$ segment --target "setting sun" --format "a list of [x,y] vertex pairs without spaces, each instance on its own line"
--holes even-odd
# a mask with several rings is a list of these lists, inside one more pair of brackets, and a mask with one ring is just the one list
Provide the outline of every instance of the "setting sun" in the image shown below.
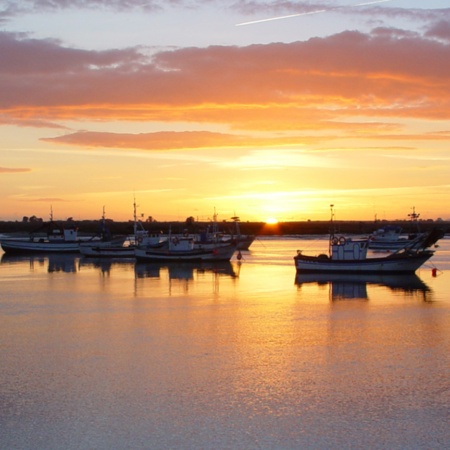
[[278,220],[275,218],[271,217],[271,218],[266,219],[266,224],[273,225],[278,223]]

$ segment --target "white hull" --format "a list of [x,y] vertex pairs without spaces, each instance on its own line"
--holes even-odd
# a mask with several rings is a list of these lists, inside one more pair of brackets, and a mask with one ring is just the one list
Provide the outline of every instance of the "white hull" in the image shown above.
[[390,241],[385,241],[369,240],[369,249],[374,250],[381,250],[394,251],[402,249],[406,247],[410,248],[414,248],[413,240],[408,239],[401,239]]
[[2,240],[1,245],[5,253],[79,253],[79,242],[70,242],[58,241],[50,242],[44,239],[38,240],[4,239],[6,240]]
[[413,273],[433,255],[433,252],[426,250],[417,254],[404,254],[400,255],[394,254],[386,257],[378,258],[369,258],[361,260],[334,260],[329,258],[298,255],[294,257],[296,268],[298,272],[316,272],[339,273],[388,273],[392,274],[399,273]]

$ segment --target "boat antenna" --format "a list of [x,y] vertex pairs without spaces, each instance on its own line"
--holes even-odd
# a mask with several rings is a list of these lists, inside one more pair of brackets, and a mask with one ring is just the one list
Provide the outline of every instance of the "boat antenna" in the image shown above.
[[408,214],[408,217],[410,217],[411,223],[415,223],[417,231],[418,232],[420,232],[418,218],[419,220],[420,214],[421,213],[416,213],[415,208],[415,206],[413,206],[412,209],[412,213]]
[[411,221],[417,221],[420,215],[420,212],[419,214],[415,212],[415,206],[413,206],[412,209],[412,213],[408,214],[408,215],[411,219]]

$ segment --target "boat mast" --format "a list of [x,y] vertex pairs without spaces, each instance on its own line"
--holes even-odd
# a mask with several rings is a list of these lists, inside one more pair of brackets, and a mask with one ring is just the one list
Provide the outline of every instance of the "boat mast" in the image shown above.
[[334,204],[330,204],[330,227],[329,246],[329,255],[331,258],[332,252],[332,242],[334,238],[334,225],[333,221],[334,217]]
[[137,214],[136,210],[137,208],[136,201],[136,197],[134,196],[133,206],[134,210],[134,216],[133,214],[134,220],[134,226],[133,228],[134,232],[134,236],[136,240],[137,236]]
[[238,239],[239,238],[241,234],[239,224],[240,219],[235,213],[234,217],[230,218],[235,222],[235,228]]

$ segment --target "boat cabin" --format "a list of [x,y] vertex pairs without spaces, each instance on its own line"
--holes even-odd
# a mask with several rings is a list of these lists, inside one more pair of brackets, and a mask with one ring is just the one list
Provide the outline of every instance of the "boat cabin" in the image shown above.
[[368,244],[368,240],[355,240],[355,241],[350,238],[340,237],[335,236],[330,240],[331,258],[333,260],[364,260],[367,256]]

